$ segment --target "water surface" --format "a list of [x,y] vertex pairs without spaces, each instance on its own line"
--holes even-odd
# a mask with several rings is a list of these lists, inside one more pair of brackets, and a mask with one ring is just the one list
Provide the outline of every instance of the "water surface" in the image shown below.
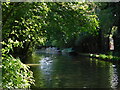
[[32,64],[34,65],[30,65],[32,72],[33,70],[35,81],[35,85],[37,85],[33,87],[46,88],[119,88],[120,86],[120,65],[98,60],[87,57],[77,56],[73,56],[57,54],[53,54],[35,53],[32,58],[30,56],[28,59],[26,63],[28,64]]

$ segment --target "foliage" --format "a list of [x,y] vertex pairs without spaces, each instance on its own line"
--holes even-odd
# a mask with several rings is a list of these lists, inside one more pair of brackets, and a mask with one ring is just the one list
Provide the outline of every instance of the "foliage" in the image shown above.
[[[94,36],[98,36],[98,32],[99,22],[98,18],[95,12],[96,4],[89,2],[82,3],[80,2],[45,2],[47,3],[41,2],[38,3],[34,2],[29,2],[31,3],[25,2],[9,2],[5,3],[2,3],[2,9],[3,29],[2,33],[3,43],[2,41],[3,47],[2,51],[3,65],[3,87],[8,88],[23,88],[30,87],[30,83],[31,84],[34,82],[33,77],[31,71],[30,72],[27,66],[26,66],[22,63],[21,62],[19,58],[16,58],[16,54],[18,54],[27,55],[30,50],[31,50],[32,52],[35,47],[35,46],[44,45],[52,46],[50,45],[61,47],[73,47],[77,41],[81,41],[85,38],[87,37],[88,38]],[[25,77],[30,77],[28,78]]]
[[8,39],[8,43],[5,43],[3,40],[2,44],[6,47],[2,48],[2,69],[3,81],[2,79],[3,83],[3,88],[26,88],[30,87],[30,84],[34,84],[33,74],[29,69],[29,67],[22,63],[18,57],[17,59],[10,55],[10,50],[13,50],[12,46],[13,48],[13,46],[16,47],[21,47],[22,44],[20,43],[16,40],[16,42],[12,41],[14,40]]
[[115,3],[111,3],[107,2],[105,3],[99,3],[97,11],[96,11],[100,20],[100,27],[103,33],[102,34],[106,37],[110,36],[108,35],[111,34],[112,27],[113,27],[116,21],[115,20],[114,8],[115,7],[111,5]]
[[118,2],[103,2],[105,3],[101,2],[97,3],[99,2],[96,3],[97,6],[96,13],[98,16],[100,23],[99,22],[100,26],[100,40],[101,38],[100,42],[102,47],[101,46],[102,51],[108,51],[109,44],[108,40],[109,41],[108,39],[110,35],[112,35],[114,39],[115,43],[114,41],[115,48],[115,51],[119,52],[120,51],[119,48],[120,43],[119,45],[119,38],[120,40],[119,35],[119,26],[120,16],[120,12],[119,7],[120,9],[120,3]]
[[71,2],[67,3],[61,2],[63,3],[47,3],[49,9],[48,14],[48,16],[46,18],[47,24],[46,28],[47,38],[49,42],[47,43],[51,42],[53,45],[54,46],[60,46],[65,47],[65,46],[69,47],[73,46],[75,40],[79,37],[81,33],[87,33],[91,35],[97,35],[97,28],[99,25],[97,18],[97,17],[94,12],[95,6],[95,4],[93,3],[87,3]]
[[3,3],[2,7],[3,9],[3,18],[2,16],[3,20],[3,41],[8,41],[6,40],[10,38],[14,41],[17,40],[19,42],[23,44],[23,48],[14,48],[13,46],[13,54],[14,52],[20,54],[20,51],[22,55],[24,50],[24,54],[27,53],[28,49],[32,46],[33,49],[36,44],[42,44],[45,39],[44,35],[44,31],[39,29],[44,25],[43,22],[43,21],[41,17],[44,16],[45,16],[46,11],[44,10],[45,6],[43,3],[24,3],[18,2],[14,3],[13,2],[9,3]]
[[2,64],[3,64],[2,70],[3,74],[2,72],[3,76],[3,81],[2,79],[3,83],[3,88],[27,88],[29,87],[30,89],[30,84],[34,84],[33,75],[33,74],[29,69],[29,67],[21,62],[20,59],[16,59],[11,56],[7,56],[6,54],[6,56],[2,58],[3,62]]
[[111,60],[115,62],[120,60],[120,57],[115,56],[111,55],[101,54],[98,55],[94,54],[90,54],[90,57],[95,57],[101,59],[107,60],[111,61]]
[[120,60],[120,57],[115,56],[111,55],[100,54],[99,57],[99,58],[104,59],[114,60],[115,61]]
[[[31,84],[34,84],[33,75],[31,71],[30,72],[29,67],[24,64],[17,58],[17,59],[12,56],[11,54],[15,52],[15,50],[18,50],[18,52],[22,51],[19,49],[25,50],[26,46],[29,43],[31,43],[31,42],[33,38],[29,37],[33,35],[31,32],[35,33],[36,31],[34,29],[30,29],[26,24],[28,23],[29,23],[30,19],[26,21],[26,23],[25,22],[25,19],[30,18],[30,16],[33,14],[29,14],[28,10],[31,8],[29,4],[25,3],[24,4],[20,3],[2,3],[3,9],[3,28],[3,40],[2,45],[3,43],[2,56],[2,60],[3,66],[2,64],[3,84],[3,88],[26,88],[30,87]],[[26,8],[23,10],[21,10],[21,8]],[[33,23],[33,24],[35,23],[31,20]],[[33,28],[35,28],[34,26]],[[36,39],[38,39],[37,37]]]
[[[99,23],[97,19],[98,19],[96,14],[95,13],[95,9],[96,5],[93,3],[87,2],[83,3],[79,2],[57,2],[51,3],[53,2],[43,3],[21,3],[17,2],[19,3],[3,3],[3,37],[4,41],[9,38],[12,38],[13,40],[17,40],[16,39],[23,44],[23,48],[18,48],[14,50],[12,50],[16,53],[20,53],[21,50],[21,52],[21,54],[26,52],[22,52],[23,51],[28,51],[28,47],[29,49],[32,45],[33,49],[35,45],[45,45],[52,46],[50,45],[61,47],[73,47],[77,39],[82,37],[83,38],[87,36],[85,35],[98,35],[98,31],[97,27],[99,27]],[[24,10],[22,9],[20,8],[24,8]],[[9,19],[10,17],[10,21]]]
[[[9,5],[5,3],[3,5],[3,15],[6,15],[2,17],[4,21],[3,24],[3,30],[4,28],[3,35],[3,39],[12,38],[16,40],[17,39],[18,41],[23,43],[24,50],[20,48],[18,51],[22,50],[27,51],[28,47],[27,46],[31,47],[30,46],[34,47],[36,45],[41,44],[45,45],[45,41],[47,40],[46,46],[47,45],[51,45],[55,46],[64,47],[66,46],[69,47],[73,46],[75,42],[74,41],[81,36],[81,33],[85,33],[89,35],[98,35],[98,31],[97,27],[99,27],[99,23],[97,19],[97,17],[95,13],[95,9],[96,5],[93,3],[87,2],[83,3],[77,2],[57,2],[53,3],[50,2],[46,3],[9,3]],[[20,8],[24,8],[24,10],[20,10]],[[7,17],[8,13],[10,13],[9,17]],[[12,25],[12,26],[9,24],[10,22]],[[11,20],[8,19],[11,18]],[[86,37],[86,36],[87,35],[83,36]]]

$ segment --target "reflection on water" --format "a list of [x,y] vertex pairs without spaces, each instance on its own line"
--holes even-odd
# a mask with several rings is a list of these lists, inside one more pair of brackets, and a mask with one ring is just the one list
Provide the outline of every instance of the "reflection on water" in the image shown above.
[[35,81],[36,86],[34,87],[51,88],[119,88],[120,86],[119,81],[120,83],[119,79],[120,71],[119,73],[120,66],[118,65],[113,64],[109,62],[101,61],[99,60],[86,57],[82,57],[78,56],[77,57],[67,56],[66,54],[66,56],[58,54],[44,54],[38,53],[40,54],[35,54],[33,59],[30,60],[30,59],[25,63],[29,63],[38,64],[38,67],[37,65],[33,66],[31,66],[31,70],[33,71],[36,82]]
[[110,73],[111,79],[110,77],[111,88],[117,88],[118,82],[118,75],[116,65],[111,65],[110,69]]
[[46,58],[42,58],[40,61],[40,65],[41,63],[40,68],[40,69],[42,73],[44,76],[44,78],[48,84],[47,85],[49,86],[51,80],[52,80],[51,76],[52,68],[52,58],[50,57],[44,57]]

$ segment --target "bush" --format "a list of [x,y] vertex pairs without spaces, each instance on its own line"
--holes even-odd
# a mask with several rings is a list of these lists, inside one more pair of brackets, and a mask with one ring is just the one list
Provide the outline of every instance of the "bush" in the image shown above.
[[3,80],[2,86],[3,84],[3,88],[30,88],[31,84],[34,84],[33,73],[33,72],[29,70],[29,66],[26,65],[21,62],[19,58],[14,58],[10,53],[12,50],[13,52],[13,47],[22,47],[22,44],[16,40],[17,41],[13,41],[13,40],[9,38],[8,41],[4,42],[3,40],[2,45],[3,45],[2,52],[2,72],[3,78],[2,82]]
[[34,84],[33,73],[29,70],[29,66],[26,65],[21,62],[19,58],[16,59],[10,55],[11,56],[5,55],[6,56],[2,57],[3,62],[2,63],[2,67],[3,81],[2,79],[3,83],[3,88],[30,88],[30,84]]

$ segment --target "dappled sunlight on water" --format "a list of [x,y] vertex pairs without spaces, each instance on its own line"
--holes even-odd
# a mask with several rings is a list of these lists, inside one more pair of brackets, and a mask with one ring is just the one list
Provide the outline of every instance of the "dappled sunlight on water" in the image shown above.
[[119,82],[118,81],[118,74],[117,70],[116,65],[114,65],[114,64],[110,66],[110,80],[111,88],[117,88]]
[[40,62],[40,67],[41,71],[44,76],[44,79],[48,81],[49,82],[52,78],[51,79],[52,66],[52,58],[50,57],[44,57],[46,58],[42,58],[39,62]]
[[118,71],[120,67],[117,67],[116,65],[109,62],[101,61],[97,59],[93,59],[86,57],[79,57],[81,56],[73,57],[68,55],[52,54],[44,54],[38,53],[40,54],[36,54],[38,58],[34,60],[35,59],[30,59],[32,60],[26,63],[33,62],[39,64],[35,66],[31,66],[31,70],[33,71],[36,82],[35,81],[36,86],[34,87],[52,88],[118,88],[120,84],[119,78],[120,72],[118,72]]

